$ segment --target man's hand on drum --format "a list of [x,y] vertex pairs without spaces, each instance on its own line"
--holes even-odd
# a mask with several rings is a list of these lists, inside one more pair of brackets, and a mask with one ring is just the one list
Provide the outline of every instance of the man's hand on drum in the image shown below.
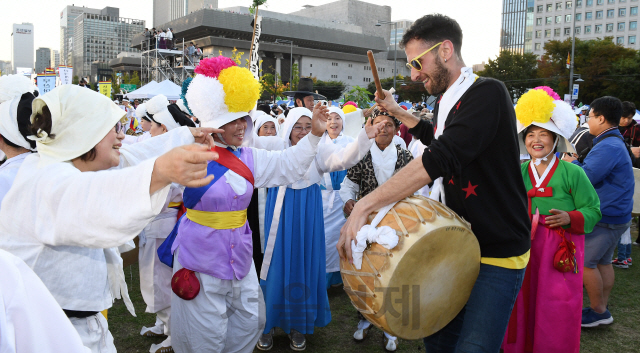
[[[364,209],[364,205],[362,202],[358,202],[353,206],[345,224],[342,228],[340,234],[340,238],[336,247],[342,260],[346,259],[350,263],[352,263],[352,257],[351,242],[356,239],[356,236],[359,230],[366,224],[368,213]],[[345,209],[348,207],[345,204]]]
[[355,201],[353,200],[348,200],[345,204],[343,211],[346,216],[349,217],[355,205]]

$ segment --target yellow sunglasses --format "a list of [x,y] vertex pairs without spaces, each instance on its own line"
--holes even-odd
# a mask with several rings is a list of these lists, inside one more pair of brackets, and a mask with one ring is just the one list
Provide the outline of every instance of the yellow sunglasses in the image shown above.
[[406,65],[408,69],[412,69],[412,68],[418,71],[422,70],[422,66],[419,60],[420,58],[429,52],[443,43],[444,42],[439,42],[421,54],[416,57],[406,64]]

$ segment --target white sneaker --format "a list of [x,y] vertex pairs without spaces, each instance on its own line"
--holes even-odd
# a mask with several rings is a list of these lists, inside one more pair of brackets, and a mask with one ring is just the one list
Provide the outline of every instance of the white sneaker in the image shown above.
[[360,320],[357,327],[357,331],[355,332],[353,336],[356,341],[360,341],[364,340],[367,336],[368,333],[373,326],[371,323],[366,320]]
[[392,352],[396,351],[398,342],[397,337],[392,336],[388,334],[385,331],[384,335],[383,340],[385,346],[385,350],[391,352]]
[[171,342],[171,338],[170,335],[167,339],[162,342],[158,344],[152,344],[150,349],[149,352],[152,353],[173,353],[174,351],[172,348]]

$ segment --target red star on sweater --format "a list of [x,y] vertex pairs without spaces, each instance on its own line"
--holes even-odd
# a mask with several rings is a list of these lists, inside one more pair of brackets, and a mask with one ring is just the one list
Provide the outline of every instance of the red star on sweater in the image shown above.
[[469,180],[468,187],[466,188],[461,189],[467,193],[465,199],[469,197],[470,195],[474,195],[477,196],[475,189],[478,185],[472,185],[470,181]]

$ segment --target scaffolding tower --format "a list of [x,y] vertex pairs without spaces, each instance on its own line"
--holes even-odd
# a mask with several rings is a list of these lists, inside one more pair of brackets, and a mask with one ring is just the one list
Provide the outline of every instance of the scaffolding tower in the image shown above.
[[172,42],[172,48],[165,48],[162,42],[155,40],[152,42],[143,43],[144,48],[150,48],[142,52],[141,59],[141,80],[143,85],[148,83],[153,80],[160,82],[166,80],[170,80],[180,86],[185,79],[191,76],[195,68],[193,61],[194,59],[185,54],[185,43],[183,38],[181,44]]

